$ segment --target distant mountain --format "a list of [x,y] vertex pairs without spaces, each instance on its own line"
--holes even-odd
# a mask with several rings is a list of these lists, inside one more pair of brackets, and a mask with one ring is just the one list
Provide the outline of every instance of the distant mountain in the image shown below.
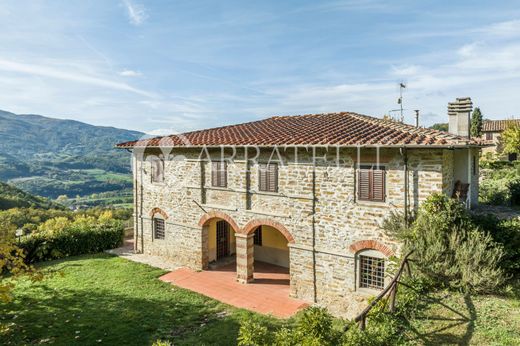
[[23,208],[30,207],[47,209],[51,208],[58,209],[64,209],[64,207],[47,199],[42,197],[34,196],[19,189],[2,182],[0,182],[0,210],[6,210],[12,208]]
[[31,114],[16,114],[0,110],[0,180],[9,182],[26,191],[47,197],[55,198],[60,195],[81,196],[97,193],[129,188],[131,180],[127,174],[131,172],[129,153],[113,148],[116,143],[141,138],[144,133],[110,127],[96,126],[72,120],[57,119]]

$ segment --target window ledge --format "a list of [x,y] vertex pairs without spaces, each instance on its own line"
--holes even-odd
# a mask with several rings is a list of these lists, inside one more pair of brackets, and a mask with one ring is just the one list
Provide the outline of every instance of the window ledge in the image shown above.
[[378,201],[362,200],[356,200],[355,205],[362,206],[374,207],[378,207],[389,206],[389,203],[385,201],[385,202]]
[[383,290],[384,289],[375,289],[358,287],[356,291],[358,294],[366,297],[375,296],[379,295]]
[[234,190],[228,187],[211,186],[207,186],[206,189],[211,190],[224,191],[231,192],[235,192]]
[[278,192],[261,191],[257,190],[250,190],[250,193],[261,195],[272,196],[281,197],[285,197],[282,193]]

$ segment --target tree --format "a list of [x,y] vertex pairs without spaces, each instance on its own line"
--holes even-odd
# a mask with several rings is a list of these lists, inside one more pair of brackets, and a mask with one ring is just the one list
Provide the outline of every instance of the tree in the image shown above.
[[482,133],[482,125],[483,117],[479,107],[476,107],[473,112],[472,114],[470,131],[471,137],[481,137]]
[[501,136],[501,140],[503,144],[503,151],[506,153],[520,153],[520,122],[514,121],[510,121],[507,127],[504,131]]
[[440,131],[445,131],[446,133],[449,129],[448,123],[438,123],[434,124],[429,128]]
[[31,280],[41,280],[42,275],[31,266],[25,263],[25,255],[22,249],[15,244],[14,238],[9,236],[6,232],[0,232],[0,302],[9,302],[12,298],[12,291],[14,288],[14,278],[21,275],[28,275]]

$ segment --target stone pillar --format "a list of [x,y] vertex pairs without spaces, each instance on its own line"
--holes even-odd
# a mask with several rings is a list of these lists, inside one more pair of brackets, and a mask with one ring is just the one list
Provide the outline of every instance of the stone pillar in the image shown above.
[[201,249],[200,258],[201,262],[197,264],[197,268],[198,267],[203,270],[207,270],[209,265],[209,248],[208,250],[209,244],[209,227],[208,225],[204,225],[201,230]]
[[245,284],[253,281],[254,263],[254,233],[248,235],[236,233],[236,254],[237,276],[237,281],[240,283]]

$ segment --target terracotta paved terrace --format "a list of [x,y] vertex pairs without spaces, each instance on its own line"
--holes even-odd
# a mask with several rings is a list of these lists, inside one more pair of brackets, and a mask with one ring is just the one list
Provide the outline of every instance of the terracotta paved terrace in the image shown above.
[[283,318],[288,318],[304,307],[309,306],[305,302],[289,297],[289,269],[257,261],[255,263],[254,282],[247,284],[239,284],[236,280],[236,264],[232,263],[216,269],[198,272],[187,268],[181,268],[161,276],[160,280],[171,283],[177,286],[191,290],[233,306],[264,314],[271,314],[276,317]]

